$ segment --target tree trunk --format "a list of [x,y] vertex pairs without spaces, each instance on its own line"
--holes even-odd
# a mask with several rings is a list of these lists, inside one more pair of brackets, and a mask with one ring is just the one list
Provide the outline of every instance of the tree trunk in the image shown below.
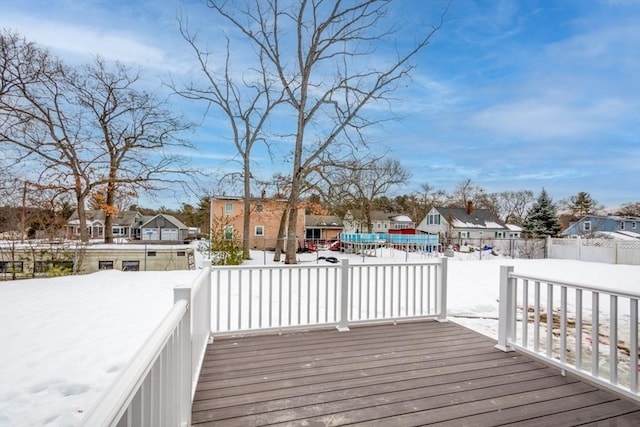
[[283,211],[281,218],[275,247],[274,262],[280,262],[283,249],[283,245],[289,209],[287,206]]
[[86,218],[85,201],[84,194],[78,191],[76,191],[77,208],[79,224],[80,238],[83,243],[89,242],[89,235],[87,227]]
[[[243,252],[243,258],[246,260],[250,259],[249,245],[250,227],[250,216],[251,212],[250,199],[251,195],[250,190],[250,182],[251,178],[250,169],[250,158],[244,158],[244,199],[243,232],[242,234],[243,238],[242,244]],[[249,157],[247,153],[245,157]]]
[[298,208],[300,193],[300,188],[301,184],[299,174],[298,172],[292,181],[292,186],[289,201],[288,214],[289,212],[285,257],[285,264],[296,264],[297,262],[296,256],[297,226]]

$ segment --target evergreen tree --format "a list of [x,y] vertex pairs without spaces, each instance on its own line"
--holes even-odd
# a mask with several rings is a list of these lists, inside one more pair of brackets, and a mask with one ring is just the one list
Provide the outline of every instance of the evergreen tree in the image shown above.
[[555,236],[560,232],[561,226],[557,217],[557,208],[556,206],[543,188],[535,203],[529,210],[523,224],[525,232],[534,236]]
[[576,219],[579,219],[585,216],[590,215],[597,213],[602,207],[598,202],[593,199],[589,193],[585,192],[580,192],[575,196],[571,196],[568,201],[567,206],[571,215]]

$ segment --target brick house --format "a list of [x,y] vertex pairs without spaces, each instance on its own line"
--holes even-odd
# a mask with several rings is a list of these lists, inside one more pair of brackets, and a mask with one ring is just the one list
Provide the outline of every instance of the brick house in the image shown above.
[[[214,196],[211,200],[211,207],[214,226],[214,230],[222,226],[225,237],[230,239],[235,236],[242,241],[248,240],[250,249],[275,248],[281,217],[287,206],[287,199],[251,198],[250,203],[250,236],[243,236],[244,201],[243,197],[223,196]],[[301,207],[297,212],[297,226],[295,239],[301,242],[305,239],[305,210]]]

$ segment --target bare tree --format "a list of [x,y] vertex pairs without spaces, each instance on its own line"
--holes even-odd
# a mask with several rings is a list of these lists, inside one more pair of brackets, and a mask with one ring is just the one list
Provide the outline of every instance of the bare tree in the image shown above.
[[251,170],[251,152],[257,142],[267,143],[264,131],[268,116],[283,100],[284,91],[276,86],[266,69],[263,51],[258,53],[258,68],[250,70],[239,78],[231,70],[231,55],[228,38],[226,45],[226,54],[223,68],[217,72],[219,64],[210,60],[216,56],[198,43],[197,34],[191,34],[185,22],[180,21],[180,29],[182,36],[193,51],[204,80],[202,84],[190,82],[184,88],[180,88],[172,81],[170,85],[175,92],[188,99],[205,102],[214,107],[225,116],[231,129],[232,139],[240,159],[242,170],[244,200],[243,209],[243,257],[249,260],[250,211],[251,185],[253,176]]
[[496,204],[498,211],[498,216],[506,222],[517,224],[521,224],[523,222],[528,208],[534,200],[534,195],[532,191],[528,190],[521,190],[519,191],[505,191],[495,194]]
[[[398,52],[396,57],[387,64],[372,64],[372,46],[390,38],[395,32],[394,28],[389,29],[386,22],[388,2],[381,0],[363,0],[350,2],[313,0],[282,4],[276,0],[258,0],[243,2],[229,2],[209,0],[208,5],[247,38],[256,50],[263,55],[285,91],[286,102],[293,108],[295,124],[292,130],[293,147],[292,154],[292,182],[288,205],[288,239],[295,238],[297,226],[297,209],[307,177],[312,171],[318,157],[337,141],[347,141],[356,149],[366,148],[364,129],[382,119],[367,114],[365,106],[389,99],[390,94],[414,67],[410,62],[428,43],[441,24],[418,32],[414,45],[404,52]],[[295,245],[287,245],[285,263],[296,263]]]
[[188,147],[188,143],[176,139],[176,135],[189,127],[166,110],[163,103],[158,101],[151,95],[135,88],[139,75],[117,63],[112,71],[101,59],[81,68],[81,72],[66,66],[46,51],[12,33],[0,33],[0,142],[15,147],[15,161],[30,162],[41,169],[37,181],[73,192],[80,221],[81,241],[88,241],[85,206],[88,197],[94,190],[104,188],[106,196],[106,242],[112,239],[111,219],[115,211],[115,194],[126,188],[154,189],[153,182],[170,180],[166,175],[183,169],[173,167],[180,163],[180,157],[168,151],[173,146]]
[[82,132],[82,116],[70,110],[73,103],[69,81],[75,77],[73,71],[47,52],[14,33],[1,32],[0,39],[0,141],[5,147],[9,144],[16,150],[14,160],[25,164],[35,158],[42,168],[39,178],[40,182],[55,182],[62,188],[70,189],[75,195],[80,221],[80,234],[83,241],[88,240],[85,218],[84,202],[90,190],[88,184],[91,179],[92,169],[82,159],[95,159],[95,154],[89,148],[85,137]]
[[487,193],[482,186],[474,184],[471,179],[466,179],[458,184],[453,193],[447,197],[447,204],[451,207],[467,207],[468,203],[472,203],[477,208],[487,209],[497,215],[498,211],[496,204],[496,198],[492,195]]
[[151,191],[159,189],[158,184],[183,182],[182,178],[174,178],[177,174],[188,175],[195,172],[187,169],[185,158],[179,152],[192,147],[191,143],[181,138],[181,134],[191,128],[192,124],[174,115],[168,108],[166,102],[159,100],[152,94],[137,87],[140,83],[140,74],[119,62],[110,67],[98,57],[93,63],[82,67],[82,72],[72,82],[77,104],[86,120],[86,125],[90,132],[87,136],[97,155],[91,162],[93,168],[97,169],[93,181],[88,184],[91,189],[104,187],[105,243],[113,243],[112,223],[117,212],[118,195],[134,192],[141,189]]
[[337,168],[334,172],[334,186],[338,188],[341,200],[346,201],[360,210],[367,230],[371,233],[372,227],[371,214],[374,202],[377,198],[386,194],[394,187],[407,182],[411,175],[396,159],[372,159],[365,163],[357,162],[349,168]]

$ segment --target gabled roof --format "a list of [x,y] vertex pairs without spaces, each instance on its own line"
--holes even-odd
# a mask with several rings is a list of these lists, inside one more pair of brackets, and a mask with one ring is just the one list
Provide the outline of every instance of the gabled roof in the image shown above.
[[[137,211],[119,211],[113,218],[113,225],[133,225],[136,215],[140,215]],[[105,215],[104,211],[98,210],[85,210],[86,221],[99,221],[104,223],[105,219]],[[77,208],[72,214],[67,221],[70,222],[79,220]]]
[[141,229],[149,223],[153,221],[157,218],[162,217],[166,219],[169,222],[180,229],[184,230],[190,228],[173,216],[166,214],[157,214],[146,221],[141,225]]
[[336,228],[343,228],[343,222],[336,216],[309,215],[305,215],[305,223],[306,227]]
[[474,208],[469,215],[466,208],[447,208],[433,207],[452,227],[457,228],[495,229],[507,229],[506,224],[501,220],[497,216],[487,209],[480,209]]

